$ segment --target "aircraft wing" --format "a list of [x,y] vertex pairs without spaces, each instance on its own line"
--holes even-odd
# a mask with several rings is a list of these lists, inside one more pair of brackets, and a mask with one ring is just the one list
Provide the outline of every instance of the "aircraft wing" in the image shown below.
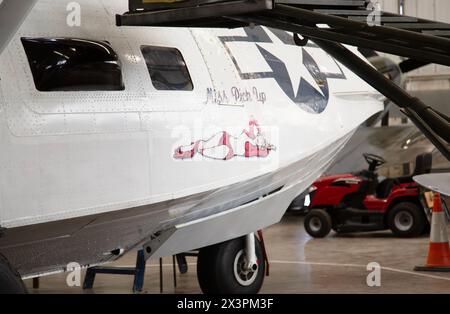
[[363,153],[372,153],[383,157],[388,163],[388,165],[398,165],[415,160],[416,156],[420,154],[434,152],[435,148],[423,134],[414,125],[408,125],[404,126],[376,127],[360,127],[350,141],[339,155],[334,164],[327,172],[327,174],[346,173],[367,168],[367,165],[363,157]]
[[440,193],[447,196],[450,196],[450,173],[439,173],[437,174],[430,174],[422,175],[414,177],[414,180],[419,184],[429,189]]
[[38,0],[0,0],[0,54],[8,44],[11,39],[15,34],[37,1]]

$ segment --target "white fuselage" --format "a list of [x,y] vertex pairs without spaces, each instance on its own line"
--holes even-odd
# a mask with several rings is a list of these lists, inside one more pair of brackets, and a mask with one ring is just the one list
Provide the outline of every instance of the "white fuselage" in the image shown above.
[[[126,12],[126,1],[81,0],[81,27],[67,25],[67,1],[42,1],[38,3],[0,58],[0,226],[9,229],[85,217],[178,200],[257,179],[265,175],[276,173],[309,158],[308,168],[322,170],[334,157],[333,143],[342,146],[358,125],[382,108],[382,103],[375,91],[346,68],[314,45],[302,48],[285,42],[278,32],[264,28],[248,29],[208,29],[115,27],[114,14]],[[22,37],[33,38],[46,37],[86,39],[109,42],[120,60],[125,89],[121,91],[99,91],[43,92],[36,89],[28,60],[21,41]],[[142,46],[177,48],[183,56],[194,87],[192,91],[157,90],[154,86],[141,51]],[[157,224],[191,216],[193,207],[174,207],[169,209]],[[282,185],[305,179],[301,175],[294,178],[278,178]],[[321,173],[314,173],[314,178],[307,177],[302,184],[306,187]],[[333,151],[327,158],[317,158],[322,151]],[[210,213],[205,211],[194,218],[200,218]],[[311,57],[318,68],[311,67]],[[262,37],[250,36],[259,33]]]

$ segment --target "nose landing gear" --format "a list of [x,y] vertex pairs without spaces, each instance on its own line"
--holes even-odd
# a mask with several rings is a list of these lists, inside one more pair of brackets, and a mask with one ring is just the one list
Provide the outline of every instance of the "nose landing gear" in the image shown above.
[[246,236],[201,249],[198,257],[197,268],[198,281],[203,292],[207,294],[255,294],[259,292],[263,283],[265,274],[265,260],[261,243],[253,233]]

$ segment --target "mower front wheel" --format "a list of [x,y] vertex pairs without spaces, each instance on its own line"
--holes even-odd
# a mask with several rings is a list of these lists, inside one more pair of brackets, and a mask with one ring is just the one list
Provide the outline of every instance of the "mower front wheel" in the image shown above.
[[326,210],[320,209],[314,209],[306,215],[304,222],[304,226],[307,233],[311,236],[315,238],[323,238],[327,236],[330,232],[332,228],[332,219]]

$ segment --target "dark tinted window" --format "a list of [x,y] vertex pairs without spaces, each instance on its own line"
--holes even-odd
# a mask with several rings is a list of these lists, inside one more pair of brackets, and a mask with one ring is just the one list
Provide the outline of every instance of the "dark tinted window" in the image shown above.
[[142,46],[141,50],[146,62],[151,78],[154,87],[158,90],[174,90],[193,91],[193,84],[185,62],[179,50],[172,48],[146,46]]
[[55,38],[22,38],[22,42],[26,52],[33,76],[36,87],[39,91],[112,91],[124,89],[120,63],[117,55],[107,42],[101,42],[79,39]]

